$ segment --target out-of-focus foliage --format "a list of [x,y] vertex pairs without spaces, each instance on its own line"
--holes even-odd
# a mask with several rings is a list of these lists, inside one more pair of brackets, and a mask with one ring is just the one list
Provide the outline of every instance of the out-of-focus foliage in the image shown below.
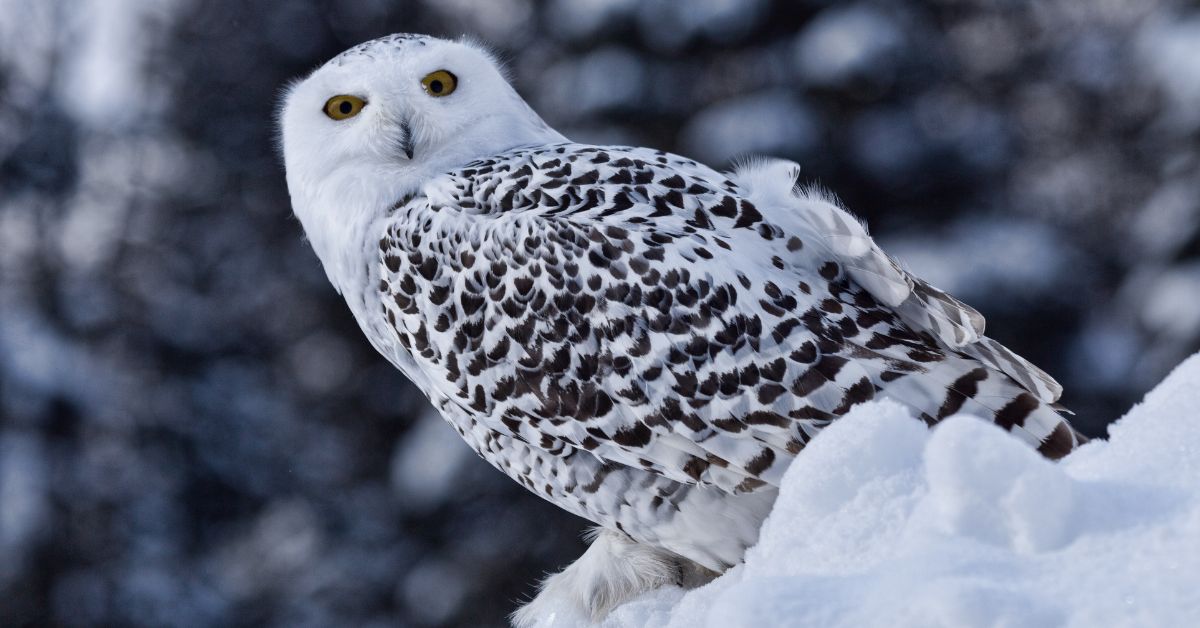
[[0,3],[0,625],[495,625],[540,575],[579,554],[582,522],[531,496],[480,461],[426,409],[425,400],[369,348],[291,218],[273,131],[274,107],[285,83],[353,43],[398,30],[471,36],[490,44],[508,63],[519,89],[550,123],[575,140],[655,146],[724,166],[743,154],[768,153],[800,161],[805,179],[831,188],[914,270],[981,309],[992,334],[1061,378],[1080,426],[1095,435],[1200,341],[1200,9],[1170,0],[991,0],[808,2],[757,0],[485,0],[244,2],[240,0],[7,0]]

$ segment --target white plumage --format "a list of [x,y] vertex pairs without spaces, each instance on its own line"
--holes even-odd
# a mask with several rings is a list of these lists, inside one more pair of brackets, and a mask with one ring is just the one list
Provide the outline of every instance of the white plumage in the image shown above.
[[646,587],[728,569],[755,541],[785,468],[813,436],[855,404],[874,398],[894,398],[931,423],[962,409],[994,421],[1053,458],[1069,452],[1080,439],[1051,406],[1061,389],[1049,376],[987,337],[979,313],[906,272],[874,243],[861,223],[828,197],[794,187],[799,167],[783,160],[751,163],[726,176],[688,159],[651,149],[573,144],[549,127],[518,97],[487,54],[471,44],[399,34],[364,44],[338,56],[289,90],[281,117],[288,182],[294,207],[334,286],[342,293],[371,343],[420,387],[456,430],[485,459],[545,499],[597,523],[605,531],[578,563],[548,582],[542,595],[515,619],[524,624],[551,608],[595,618]]

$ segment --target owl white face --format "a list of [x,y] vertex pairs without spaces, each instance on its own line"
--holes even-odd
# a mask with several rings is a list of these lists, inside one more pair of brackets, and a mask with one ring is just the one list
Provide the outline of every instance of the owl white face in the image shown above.
[[337,258],[352,255],[367,224],[431,178],[472,161],[520,145],[561,141],[563,136],[548,128],[508,84],[495,61],[482,49],[471,44],[410,35],[394,35],[360,45],[339,55],[287,90],[280,116],[283,152],[293,207],[332,281],[344,292],[346,280],[342,267],[358,260]]

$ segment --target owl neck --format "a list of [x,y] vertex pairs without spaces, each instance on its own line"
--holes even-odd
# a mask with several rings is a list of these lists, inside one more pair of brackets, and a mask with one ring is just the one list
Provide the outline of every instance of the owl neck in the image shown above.
[[289,170],[288,175],[294,211],[301,222],[308,240],[321,262],[329,280],[338,292],[349,299],[354,295],[359,295],[370,279],[370,272],[374,262],[365,246],[368,230],[375,221],[387,214],[395,199],[403,197],[405,188],[415,188],[417,183],[403,173],[396,173],[391,176],[373,176],[365,181],[362,176],[333,178],[319,181],[302,181]]
[[519,146],[564,141],[563,137],[547,127],[504,141],[490,142],[472,146],[461,146],[453,153],[430,151],[413,166],[381,168],[365,173],[369,166],[359,169],[356,177],[326,182],[322,185],[288,185],[292,190],[315,190],[315,195],[305,199],[292,199],[309,240],[320,259],[331,282],[340,293],[350,298],[372,283],[371,272],[378,263],[378,241],[384,227],[382,223],[397,207],[413,197],[422,195],[426,185],[447,173],[462,167],[474,160],[498,154]]

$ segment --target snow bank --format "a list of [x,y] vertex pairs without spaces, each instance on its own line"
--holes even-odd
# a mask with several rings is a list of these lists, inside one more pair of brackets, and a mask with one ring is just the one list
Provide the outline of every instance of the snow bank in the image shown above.
[[744,564],[701,589],[685,592],[674,587],[649,594],[613,611],[605,626],[751,627],[772,626],[1021,626],[1183,626],[1200,617],[1200,358],[1197,354],[1183,364],[1110,430],[1110,440],[1091,443],[1055,465],[991,425],[967,416],[951,417],[931,432],[892,402],[865,404],[828,428],[788,470],[777,505]]

